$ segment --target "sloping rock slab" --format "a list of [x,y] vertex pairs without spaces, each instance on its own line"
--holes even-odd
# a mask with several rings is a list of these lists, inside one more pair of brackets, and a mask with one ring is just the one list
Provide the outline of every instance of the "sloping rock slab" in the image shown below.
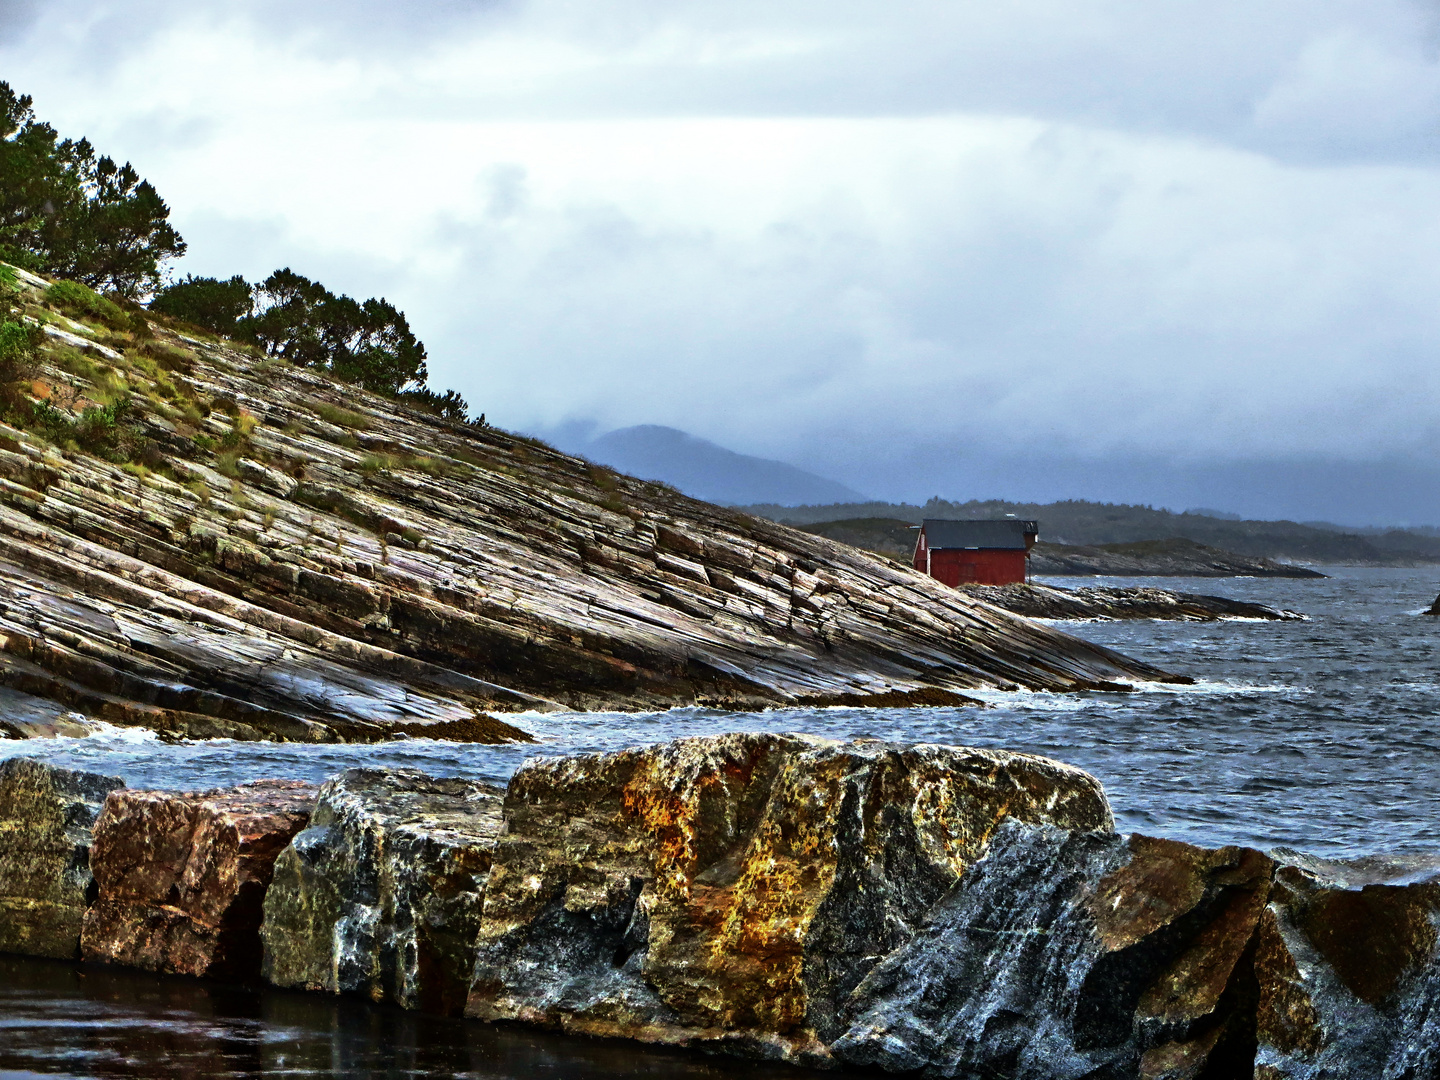
[[934,904],[952,889],[1006,817],[1084,831],[1113,829],[1111,812],[1098,782],[1079,770],[1039,757],[965,748],[858,741],[849,745],[797,735],[730,734],[609,754],[527,762],[514,777],[505,797],[505,831],[496,843],[467,1015],[488,1019],[523,1020],[576,1031],[681,1044],[709,1044],[748,1054],[822,1064],[830,1061],[826,1043],[848,1027],[849,994],[879,958],[906,943]]
[[1255,1076],[1261,1080],[1306,1080],[1345,1076],[1416,1080],[1440,1075],[1440,961],[1437,957],[1437,923],[1440,919],[1440,860],[1386,863],[1381,860],[1330,862],[1286,851],[1275,853],[1285,859],[1260,926],[1256,963],[1259,980],[1258,1056]]
[[460,778],[436,779],[415,771],[352,769],[323,785],[310,827],[299,833],[276,862],[275,878],[266,897],[263,930],[265,978],[277,985],[364,995],[431,1012],[458,1015],[464,1007],[493,845],[500,828],[501,789]]
[[1268,892],[1273,863],[1258,851],[1231,847],[1211,851],[1172,841],[1007,822],[997,832],[986,855],[934,910],[920,933],[877,965],[855,991],[851,1004],[856,1020],[831,1049],[845,1063],[937,1075],[1074,1080],[1081,1077],[1248,1077],[1254,1050],[1254,1003],[1251,941]]
[[58,768],[27,758],[13,758],[0,763],[0,951],[65,959],[78,956],[82,918],[95,890],[90,867],[91,828],[108,793],[125,785],[119,778]]
[[163,972],[230,978],[251,978],[259,973],[261,953],[258,935],[264,894],[271,880],[275,858],[309,820],[317,788],[301,781],[266,780],[198,794],[157,791],[117,791],[110,795],[96,824],[91,861],[100,895],[84,919],[81,949],[84,958]]

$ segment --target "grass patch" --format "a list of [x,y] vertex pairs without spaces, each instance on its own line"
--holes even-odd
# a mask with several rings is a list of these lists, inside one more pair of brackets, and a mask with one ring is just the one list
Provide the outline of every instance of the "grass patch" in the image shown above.
[[333,425],[358,430],[369,430],[372,425],[369,418],[359,413],[323,402],[310,402],[309,406],[321,419]]
[[130,319],[127,313],[115,303],[101,296],[81,283],[73,281],[57,281],[46,289],[43,295],[46,303],[67,315],[94,318],[114,329],[130,329]]

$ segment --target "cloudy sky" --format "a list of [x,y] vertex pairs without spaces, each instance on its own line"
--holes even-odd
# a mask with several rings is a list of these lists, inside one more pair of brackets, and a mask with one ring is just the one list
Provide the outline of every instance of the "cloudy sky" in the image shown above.
[[384,295],[402,307],[431,351],[432,384],[456,387],[500,426],[536,431],[592,421],[597,432],[641,422],[673,425],[740,451],[787,459],[879,497],[1090,497],[1352,521],[1440,521],[1440,8],[1402,0],[872,2],[436,1],[409,3],[0,0],[0,76],[34,97],[41,117],[135,163],[168,200],[191,249],[180,272],[258,277],[283,264],[357,296]]

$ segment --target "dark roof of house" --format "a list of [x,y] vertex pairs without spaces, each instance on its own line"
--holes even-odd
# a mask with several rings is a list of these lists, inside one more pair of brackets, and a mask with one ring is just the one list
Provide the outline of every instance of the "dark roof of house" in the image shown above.
[[928,549],[1006,549],[1023,550],[1027,548],[1026,535],[1038,535],[1038,522],[1013,519],[987,520],[963,520],[925,519],[922,525]]

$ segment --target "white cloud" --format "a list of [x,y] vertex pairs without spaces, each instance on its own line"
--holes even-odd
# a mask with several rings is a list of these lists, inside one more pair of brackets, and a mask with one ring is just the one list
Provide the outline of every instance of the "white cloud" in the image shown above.
[[914,479],[896,447],[926,443],[993,457],[1021,445],[1059,457],[1223,462],[1302,455],[1356,459],[1440,454],[1439,304],[1440,81],[1433,12],[1407,0],[1072,5],[1026,0],[999,5],[831,3],[409,5],[402,26],[395,5],[152,5],[129,13],[58,0],[27,22],[1,7],[0,61],[49,120],[135,162],[171,202],[192,249],[184,270],[257,276],[285,263],[356,295],[384,294],[402,305],[430,347],[435,381],[457,386],[493,419],[519,427],[593,416],[605,424],[670,423],[740,449],[783,456],[846,478],[891,460],[897,492]]

